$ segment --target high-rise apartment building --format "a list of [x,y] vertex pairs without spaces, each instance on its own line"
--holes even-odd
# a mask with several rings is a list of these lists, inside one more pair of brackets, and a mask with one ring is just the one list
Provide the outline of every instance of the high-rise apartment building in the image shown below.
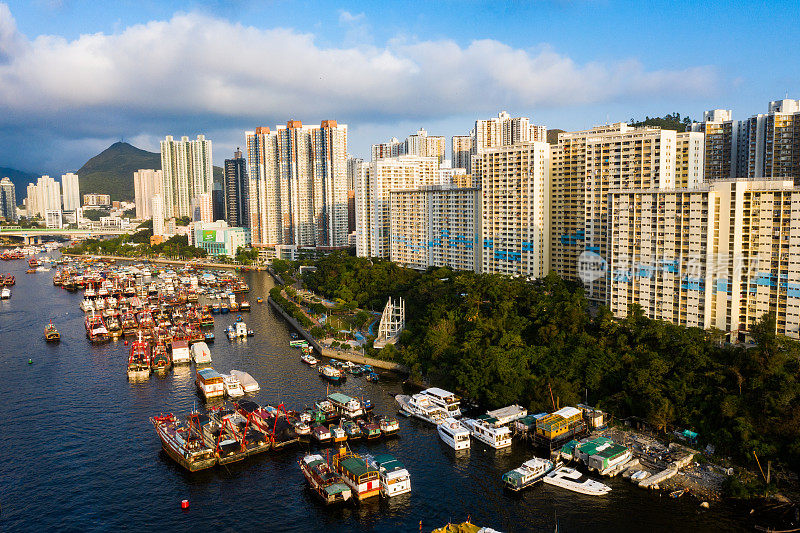
[[153,218],[152,203],[152,198],[156,195],[163,195],[163,174],[161,170],[149,169],[141,169],[134,172],[134,189],[136,216],[137,220],[147,220]]
[[303,247],[339,248],[347,246],[347,126],[332,120],[322,121],[321,126],[303,126],[301,122],[293,120],[273,131],[264,126],[246,133],[248,157],[250,226],[253,243],[259,245],[293,245]]
[[375,161],[379,159],[395,157],[406,154],[406,143],[399,141],[396,137],[392,137],[390,140],[384,143],[373,144],[371,148],[371,161]]
[[249,203],[249,177],[246,170],[246,163],[241,151],[237,148],[232,159],[226,159],[224,165],[224,173],[225,219],[229,227],[249,227],[250,222]]
[[612,190],[609,196],[610,206],[609,237],[612,242],[609,259],[609,306],[616,316],[625,316],[633,304],[640,305],[647,316],[687,326],[714,327],[729,333],[733,342],[768,312],[775,312],[778,333],[800,338],[800,268],[794,259],[800,256],[800,189],[794,188],[792,180],[717,180],[692,189]]
[[416,269],[425,269],[429,267],[448,267],[460,270],[480,271],[480,192],[476,187],[461,188],[450,184],[424,186],[411,190],[394,190],[390,192],[389,213],[390,222],[389,257],[391,261]]
[[704,182],[704,174],[705,168],[704,164],[706,152],[704,150],[704,144],[706,136],[699,132],[677,132],[676,137],[675,182],[676,187],[688,188],[697,186]]
[[356,157],[348,156],[347,163],[347,191],[354,191],[356,182],[358,169],[360,164],[363,163],[363,159]]
[[196,140],[190,140],[185,136],[179,141],[175,141],[172,136],[166,136],[165,140],[161,142],[161,159],[163,183],[162,190],[165,214],[169,218],[176,217],[191,216],[192,201],[198,195],[211,192],[213,179],[212,156],[212,144],[210,140],[206,140],[204,135],[198,135]]
[[389,258],[389,250],[391,228],[390,221],[390,191],[413,190],[426,185],[437,185],[440,178],[438,160],[434,157],[423,157],[406,155],[393,158],[385,158],[361,164],[358,172],[355,195],[356,213],[356,254],[361,257],[370,257]]
[[473,168],[481,182],[482,205],[481,214],[482,272],[515,275],[536,278],[546,275],[549,270],[549,198],[548,175],[550,151],[547,142],[521,142],[520,143],[484,149],[479,157],[473,158]]
[[80,203],[79,178],[77,174],[73,173],[67,173],[62,175],[61,180],[61,186],[63,197],[63,211],[76,211],[81,207]]
[[[551,148],[551,267],[560,276],[568,280],[580,281],[579,270],[582,264],[607,261],[609,244],[608,225],[608,192],[613,189],[666,189],[676,187],[677,152],[678,142],[677,132],[653,127],[634,128],[623,122],[582,131],[559,134],[558,143]],[[702,167],[701,157],[703,150],[689,149],[695,143],[691,136],[682,136],[682,143],[690,143],[685,152],[681,152],[680,168],[688,170]],[[606,276],[583,280],[589,300],[606,303]]]
[[741,177],[746,167],[737,162],[738,138],[739,122],[732,120],[732,110],[715,109],[704,112],[702,122],[692,124],[691,131],[703,134],[704,138],[704,181],[711,181]]
[[151,202],[153,226],[153,236],[161,236],[165,235],[165,216],[163,195],[157,194],[152,197]]
[[44,218],[47,212],[61,211],[61,184],[50,177],[46,175],[39,178],[36,184],[29,184],[27,190],[28,197],[27,206],[28,216],[40,216]]
[[424,157],[435,157],[440,165],[443,163],[446,154],[445,137],[441,136],[429,136],[425,129],[421,128],[414,134],[408,136],[405,142],[405,149],[404,153],[408,155]]
[[213,218],[213,203],[212,194],[210,193],[203,193],[195,197],[192,202],[192,220],[200,222],[209,223],[214,222]]
[[547,132],[547,127],[531,124],[528,117],[512,117],[505,111],[501,111],[498,116],[490,119],[477,120],[472,135],[472,145],[473,155],[480,154],[485,150],[489,148],[525,142],[546,142]]
[[471,135],[461,135],[451,137],[451,145],[452,161],[451,166],[454,168],[461,168],[466,169],[467,173],[471,173],[472,138]]
[[4,217],[6,221],[12,222],[16,222],[18,219],[16,207],[15,186],[13,182],[8,177],[4,177],[0,182],[0,214]]

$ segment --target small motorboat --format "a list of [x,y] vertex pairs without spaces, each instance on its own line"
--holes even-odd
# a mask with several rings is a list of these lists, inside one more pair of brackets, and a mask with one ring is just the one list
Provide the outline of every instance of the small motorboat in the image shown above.
[[318,361],[314,356],[309,354],[306,354],[301,356],[301,361],[312,366],[317,365]]
[[244,396],[244,390],[241,383],[238,378],[232,375],[222,374],[223,380],[223,384],[224,392],[228,398],[236,398]]
[[215,338],[215,336],[213,332],[205,332],[204,335],[205,341],[208,342],[213,342]]

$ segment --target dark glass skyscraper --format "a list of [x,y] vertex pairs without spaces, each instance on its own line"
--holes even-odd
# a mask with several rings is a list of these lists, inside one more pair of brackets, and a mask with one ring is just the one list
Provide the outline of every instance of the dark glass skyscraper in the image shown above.
[[225,219],[230,227],[249,227],[248,188],[248,179],[245,160],[242,156],[241,150],[237,148],[233,159],[225,159],[224,190]]

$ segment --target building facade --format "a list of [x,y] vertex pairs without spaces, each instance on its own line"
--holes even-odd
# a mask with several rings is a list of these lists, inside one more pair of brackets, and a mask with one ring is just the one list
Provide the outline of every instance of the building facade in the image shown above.
[[0,182],[0,214],[4,217],[6,221],[13,222],[18,221],[16,200],[14,183],[8,177],[4,177]]
[[549,271],[550,236],[548,175],[550,151],[547,142],[528,142],[485,149],[479,157],[473,159],[473,169],[477,174],[481,183],[482,205],[481,239],[482,251],[481,272],[523,276],[531,278],[544,277]]
[[134,173],[134,187],[136,218],[139,220],[147,220],[153,218],[152,203],[152,197],[156,195],[163,195],[163,174],[161,170],[151,169],[140,169]]
[[192,241],[193,245],[206,251],[209,256],[218,256],[223,255],[234,258],[239,248],[247,248],[251,245],[249,229],[240,227],[229,227],[225,221],[216,221],[214,222],[194,222],[192,229]]
[[384,158],[391,158],[406,154],[406,143],[399,141],[396,137],[392,137],[390,140],[384,143],[373,144],[371,148],[371,161],[375,161]]
[[480,191],[475,187],[461,188],[451,184],[426,186],[412,190],[395,190],[390,192],[390,217],[389,260],[411,268],[424,269],[431,267],[448,267],[459,270],[478,271],[480,266]]
[[192,201],[200,194],[211,192],[213,179],[212,154],[212,143],[202,135],[198,135],[195,141],[185,136],[179,141],[175,141],[172,136],[168,136],[160,143],[161,151],[162,179],[162,194],[164,201],[164,207],[167,218],[191,216]]
[[473,140],[471,135],[461,135],[451,137],[451,152],[452,156],[451,161],[451,166],[454,168],[461,168],[465,169],[467,173],[471,173],[471,164],[472,146]]
[[79,178],[77,174],[73,173],[67,173],[62,175],[61,180],[61,186],[63,197],[63,211],[76,211],[81,207],[79,187]]
[[27,200],[27,213],[29,217],[34,216],[39,216],[44,219],[48,211],[61,211],[62,202],[61,193],[61,184],[50,177],[46,175],[39,178],[36,184],[29,184],[27,188],[28,199]]
[[83,207],[100,207],[111,206],[111,200],[110,195],[106,194],[89,193],[83,195]]
[[610,280],[609,284],[610,308],[616,316],[625,317],[633,304],[640,305],[647,316],[686,326],[717,328],[730,334],[730,340],[736,341],[768,312],[775,312],[778,333],[800,339],[800,263],[796,260],[800,255],[800,189],[793,188],[793,180],[739,180],[715,180],[694,189],[669,189],[615,190],[610,193],[610,238],[613,243],[609,263]]
[[305,247],[338,248],[347,247],[347,126],[328,119],[319,126],[303,126],[300,121],[291,121],[273,131],[264,126],[246,133],[248,157],[250,226],[253,244],[270,245],[284,244]]
[[250,222],[249,203],[249,177],[246,170],[246,162],[241,151],[237,148],[232,159],[225,159],[223,188],[224,192],[225,219],[230,227],[249,227]]
[[408,136],[405,142],[405,149],[404,154],[422,157],[435,157],[440,165],[444,162],[446,152],[445,137],[441,136],[429,136],[425,129],[421,128],[414,134]]
[[165,217],[163,196],[160,194],[155,194],[151,200],[153,228],[153,236],[165,236]]

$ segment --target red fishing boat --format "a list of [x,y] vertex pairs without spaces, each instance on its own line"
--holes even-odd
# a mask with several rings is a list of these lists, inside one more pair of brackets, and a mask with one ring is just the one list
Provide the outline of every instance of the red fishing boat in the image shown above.
[[140,335],[138,339],[132,343],[128,362],[127,373],[129,379],[139,379],[149,377],[150,371],[150,355],[149,344]]
[[109,334],[101,315],[96,315],[93,313],[86,317],[85,322],[86,335],[91,342],[102,342],[109,339]]

